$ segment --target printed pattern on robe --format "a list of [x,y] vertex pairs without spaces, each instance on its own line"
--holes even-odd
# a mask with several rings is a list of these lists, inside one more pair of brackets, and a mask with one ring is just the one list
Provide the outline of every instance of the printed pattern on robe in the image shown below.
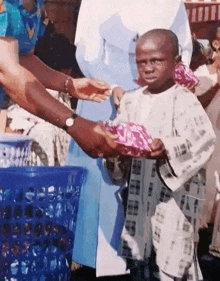
[[[159,126],[157,137],[161,138],[169,152],[169,162],[163,163],[157,167],[162,175],[163,181],[166,177],[165,183],[162,182],[157,173],[155,175],[155,161],[140,159],[133,159],[129,187],[128,201],[125,224],[122,234],[122,240],[120,254],[126,257],[140,260],[149,259],[152,243],[156,251],[157,264],[161,271],[171,276],[179,278],[187,276],[188,280],[196,280],[197,274],[200,281],[201,273],[199,267],[194,260],[194,246],[198,239],[199,214],[204,202],[205,185],[206,181],[205,176],[205,170],[202,168],[211,155],[214,145],[215,136],[205,112],[194,98],[183,92],[186,97],[181,96],[180,88],[174,88],[177,92],[174,97],[180,96],[179,102],[185,102],[187,110],[183,107],[178,111],[178,104],[175,109],[178,113],[173,121],[173,104],[168,108],[162,104],[160,113],[158,106],[154,112],[158,112],[159,117],[152,111],[146,120],[146,128],[152,124],[164,123]],[[171,189],[167,187],[167,180],[171,179],[174,183]],[[133,194],[138,182],[139,194]],[[130,110],[137,111],[138,102],[135,107],[130,106]],[[139,115],[144,114],[143,109],[139,107]],[[165,110],[167,111],[166,118],[161,118]],[[174,122],[172,126],[168,126],[171,121]],[[198,268],[197,273],[194,268]],[[132,116],[132,112],[128,113]],[[192,112],[191,117],[189,112]],[[124,116],[119,116],[119,119]]]
[[[127,209],[126,216],[125,231],[124,235],[126,236],[124,240],[122,235],[121,256],[129,258],[134,257],[139,260],[144,253],[145,252],[139,253],[139,245],[136,243],[138,235],[137,231],[139,231],[138,223],[140,223],[141,232],[144,237],[146,230],[144,223],[138,221],[138,214],[143,213],[142,206],[143,182],[142,178],[143,172],[143,159],[133,159],[132,162],[130,182],[129,187],[128,194]],[[140,250],[144,250],[145,246],[144,244]],[[136,253],[134,253],[137,252],[137,256]]]
[[[193,233],[197,233],[199,222],[199,208],[202,206],[205,186],[204,170],[202,170],[202,176],[196,176],[184,186],[180,193],[172,193],[172,191],[162,184],[157,175],[156,170],[156,164],[154,160],[133,159],[129,189],[125,228],[123,232],[120,253],[122,256],[139,260],[149,258],[152,247],[152,240],[156,251],[163,264],[159,263],[160,269],[173,275],[173,268],[178,268],[176,275],[180,278],[185,275],[190,276],[195,276],[194,272],[192,272],[191,265],[193,261],[194,247],[194,243],[197,239]],[[146,172],[144,179],[142,173],[144,167]],[[182,240],[179,246],[179,240],[180,236]],[[195,280],[194,277],[187,280]]]
[[[173,190],[180,187],[188,180],[196,174],[209,159],[214,149],[215,136],[211,126],[210,121],[198,102],[197,100],[192,100],[190,105],[189,103],[184,111],[183,108],[179,113],[175,112],[174,122],[178,125],[178,130],[177,135],[170,138],[161,138],[166,148],[170,164],[160,162],[159,170],[162,177],[166,184]],[[174,101],[175,104],[177,98],[177,94]],[[181,105],[177,104],[175,108]],[[187,137],[180,137],[185,135]]]

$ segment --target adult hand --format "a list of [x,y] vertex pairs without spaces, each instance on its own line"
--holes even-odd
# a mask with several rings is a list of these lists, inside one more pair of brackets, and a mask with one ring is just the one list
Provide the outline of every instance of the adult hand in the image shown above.
[[68,129],[68,133],[73,137],[78,144],[86,153],[92,157],[105,157],[116,156],[121,153],[116,149],[118,145],[114,142],[118,137],[105,129],[103,123],[96,123],[82,118],[78,116],[75,121],[74,125]]
[[70,87],[68,89],[68,83],[66,86],[67,90],[68,90],[69,94],[78,99],[89,100],[91,100],[97,102],[101,102],[107,99],[110,95],[110,87],[106,82],[98,80],[91,78],[80,78],[76,79],[70,78],[72,82]]
[[159,139],[155,139],[151,145],[150,150],[151,148],[151,150],[147,158],[155,159],[162,158],[165,156],[165,148],[163,142]]
[[118,108],[120,104],[120,102],[125,92],[126,91],[122,88],[118,86],[114,88],[112,92],[113,100],[115,107]]

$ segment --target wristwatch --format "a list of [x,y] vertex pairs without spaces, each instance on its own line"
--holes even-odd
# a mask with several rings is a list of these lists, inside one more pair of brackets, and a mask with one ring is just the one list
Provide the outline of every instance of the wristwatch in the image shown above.
[[75,120],[77,116],[77,115],[74,111],[73,114],[69,117],[66,119],[65,124],[62,128],[63,129],[66,131],[67,130],[74,125]]

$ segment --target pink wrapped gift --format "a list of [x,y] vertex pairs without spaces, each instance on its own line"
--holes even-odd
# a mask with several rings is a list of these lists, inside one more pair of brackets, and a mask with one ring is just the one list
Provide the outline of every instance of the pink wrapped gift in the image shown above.
[[114,134],[118,135],[118,139],[116,141],[119,145],[119,149],[124,155],[128,155],[133,157],[137,157],[146,156],[147,152],[151,151],[150,150],[150,147],[152,143],[152,139],[148,133],[143,125],[137,123],[127,122],[129,123],[117,124],[111,125],[106,122],[104,124],[105,128]]
[[192,70],[186,66],[182,63],[179,63],[177,67],[175,68],[174,77],[175,82],[183,86],[193,88],[197,86],[199,82],[199,80]]

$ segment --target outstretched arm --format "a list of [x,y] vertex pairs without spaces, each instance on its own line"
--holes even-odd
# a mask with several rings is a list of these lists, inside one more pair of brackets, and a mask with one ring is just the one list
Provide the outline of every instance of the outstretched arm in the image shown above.
[[25,56],[20,58],[20,64],[28,70],[47,88],[60,91],[67,92],[67,91],[74,97],[80,99],[92,100],[98,102],[105,100],[110,94],[109,88],[110,88],[108,84],[103,81],[96,80],[91,78],[81,78],[75,79],[60,72],[54,70],[50,68],[46,65],[38,58],[33,53],[29,53],[29,54]]
[[[66,119],[72,115],[72,111],[51,96],[39,80],[30,72],[19,64],[18,59],[15,53],[11,53],[10,42],[5,39],[0,39],[0,47],[1,51],[0,62],[0,83],[13,100],[28,111],[37,116],[61,128],[64,127]],[[114,141],[115,137],[105,130],[101,125],[84,119],[80,117],[77,117],[73,126],[68,129],[68,133],[77,141],[84,151],[92,156],[107,155],[117,155],[116,145]]]

